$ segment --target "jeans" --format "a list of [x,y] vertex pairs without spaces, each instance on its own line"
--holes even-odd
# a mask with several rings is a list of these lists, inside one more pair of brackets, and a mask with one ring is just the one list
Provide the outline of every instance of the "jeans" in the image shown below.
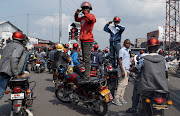
[[0,76],[0,101],[1,99],[2,98],[7,87],[7,85],[11,77],[12,76],[6,75],[8,74],[4,74]]
[[85,69],[84,76],[87,78],[91,77],[90,76],[90,69],[91,61],[90,63],[91,59],[91,52],[92,42],[82,42],[81,45],[82,50],[83,60],[85,64]]
[[[110,56],[112,65],[115,69],[118,65],[118,61],[117,58],[118,60],[119,55],[119,51],[121,48],[121,44],[119,43],[114,44],[116,43],[110,43]],[[117,60],[117,63],[116,61]]]
[[135,109],[137,108],[139,102],[139,98],[137,93],[138,83],[140,81],[135,81],[134,84],[133,92],[132,101],[132,108]]
[[25,62],[23,68],[21,72],[21,74],[23,74],[26,68],[28,59],[29,59],[29,52],[26,51],[26,55]]

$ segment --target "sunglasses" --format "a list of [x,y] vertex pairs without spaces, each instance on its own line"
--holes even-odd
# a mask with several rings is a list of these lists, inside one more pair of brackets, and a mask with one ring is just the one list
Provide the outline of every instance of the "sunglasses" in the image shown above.
[[83,7],[82,6],[82,10],[87,9],[89,9],[89,7],[85,7],[87,6]]

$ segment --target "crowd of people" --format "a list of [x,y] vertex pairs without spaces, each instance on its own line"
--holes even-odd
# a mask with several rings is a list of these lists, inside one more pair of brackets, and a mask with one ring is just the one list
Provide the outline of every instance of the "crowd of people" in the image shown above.
[[[106,49],[102,51],[98,51],[99,47],[97,44],[93,45],[94,38],[92,32],[96,19],[94,15],[90,13],[92,7],[89,2],[83,2],[81,6],[82,10],[77,9],[74,17],[76,21],[81,23],[81,28],[79,37],[80,41],[80,44],[74,42],[72,50],[69,48],[68,44],[56,44],[52,47],[47,50],[43,50],[42,48],[38,48],[35,54],[36,60],[41,61],[47,71],[47,63],[49,59],[52,63],[51,68],[54,69],[58,68],[59,65],[63,65],[66,71],[68,66],[73,64],[73,71],[79,75],[81,79],[90,79],[90,66],[98,66],[100,71],[101,78],[105,77],[104,76],[103,58],[109,58],[113,67],[117,70],[118,74],[118,84],[117,89],[114,100],[111,102],[116,105],[120,106],[127,103],[124,98],[125,90],[128,83],[128,77],[132,72],[136,72],[139,75],[135,77],[137,80],[134,85],[132,104],[132,108],[127,110],[128,113],[137,113],[138,95],[143,91],[149,89],[160,89],[168,92],[167,79],[167,70],[168,70],[165,59],[162,55],[157,54],[159,47],[159,43],[157,38],[153,37],[147,41],[148,53],[144,54],[142,50],[140,53],[140,58],[136,66],[131,66],[131,60],[130,47],[131,43],[129,39],[125,39],[123,46],[121,46],[121,35],[126,28],[119,25],[121,20],[119,17],[115,16],[113,20],[107,23],[104,28],[104,31],[110,33],[110,40],[109,38],[110,46],[110,52]],[[29,56],[28,52],[25,48],[27,41],[27,37],[21,32],[14,32],[12,36],[13,40],[9,42],[3,50],[0,62],[0,99],[2,98],[5,91],[7,87],[8,82],[11,77],[19,78],[23,75],[27,65],[27,60]],[[84,75],[80,70],[83,65],[85,69]],[[78,15],[81,11],[84,15],[83,17],[78,17]],[[91,51],[92,46],[95,50]],[[69,57],[71,57],[71,63]],[[114,22],[113,26],[111,24]],[[81,51],[78,49],[81,48]]]

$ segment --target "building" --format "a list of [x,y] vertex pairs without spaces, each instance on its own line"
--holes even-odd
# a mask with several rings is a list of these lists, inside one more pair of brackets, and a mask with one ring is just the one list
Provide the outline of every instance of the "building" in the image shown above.
[[135,42],[135,47],[137,48],[141,48],[141,45],[142,43],[147,41],[147,38],[137,38]]
[[[21,30],[8,21],[2,21],[4,22],[0,22],[0,39],[1,47],[2,49],[5,45],[6,46],[7,43],[10,38],[11,41],[13,32],[20,31],[21,31]],[[3,43],[3,47],[2,45]]]
[[[151,37],[155,37],[160,41],[164,42],[165,40],[165,26],[158,26],[158,30],[157,30],[147,33],[147,39],[149,39]],[[179,42],[180,42],[180,36],[179,38],[178,36],[176,41]],[[173,33],[172,31],[171,35],[175,35],[174,31]],[[176,29],[179,30],[179,27]],[[167,41],[169,41],[168,39]]]
[[34,44],[38,44],[38,39],[33,37],[28,37],[29,41],[26,46],[28,50],[29,49],[33,49],[34,48]]

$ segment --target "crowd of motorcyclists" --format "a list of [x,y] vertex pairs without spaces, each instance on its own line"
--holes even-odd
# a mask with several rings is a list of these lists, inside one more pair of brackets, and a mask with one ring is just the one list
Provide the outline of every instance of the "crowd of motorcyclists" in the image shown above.
[[[110,33],[110,49],[99,50],[98,44],[93,45],[94,38],[92,32],[93,27],[96,20],[94,15],[89,12],[93,9],[89,2],[83,2],[81,6],[82,10],[77,9],[74,20],[81,23],[81,29],[79,38],[81,43],[74,43],[73,48],[69,48],[69,44],[62,44],[58,43],[48,48],[39,48],[32,50],[27,50],[25,46],[28,40],[26,36],[21,32],[14,32],[12,36],[13,40],[9,42],[3,50],[0,62],[0,99],[2,98],[7,87],[9,81],[11,77],[16,78],[22,78],[26,71],[30,71],[27,64],[29,63],[32,71],[39,72],[49,71],[49,73],[53,75],[52,78],[53,82],[56,82],[57,76],[57,70],[61,65],[64,72],[64,76],[68,70],[72,67],[73,71],[79,75],[79,83],[83,82],[95,77],[106,80],[115,100],[111,101],[116,105],[120,106],[127,103],[124,99],[125,88],[128,84],[128,78],[134,71],[136,74],[136,80],[134,86],[132,102],[133,100],[132,108],[127,109],[127,113],[139,114],[139,110],[137,106],[140,95],[144,90],[163,90],[169,93],[167,85],[167,71],[168,69],[164,58],[161,51],[157,54],[159,48],[159,44],[158,39],[154,37],[148,40],[147,45],[148,49],[148,53],[144,53],[144,51],[141,51],[136,63],[133,64],[133,59],[131,59],[132,53],[129,48],[130,48],[130,40],[128,39],[125,40],[123,46],[121,46],[121,35],[126,28],[119,25],[121,20],[119,17],[115,16],[113,20],[106,24],[103,31]],[[84,16],[79,18],[78,14],[83,11]],[[111,24],[114,22],[113,26]],[[118,90],[115,92],[116,88]]]

